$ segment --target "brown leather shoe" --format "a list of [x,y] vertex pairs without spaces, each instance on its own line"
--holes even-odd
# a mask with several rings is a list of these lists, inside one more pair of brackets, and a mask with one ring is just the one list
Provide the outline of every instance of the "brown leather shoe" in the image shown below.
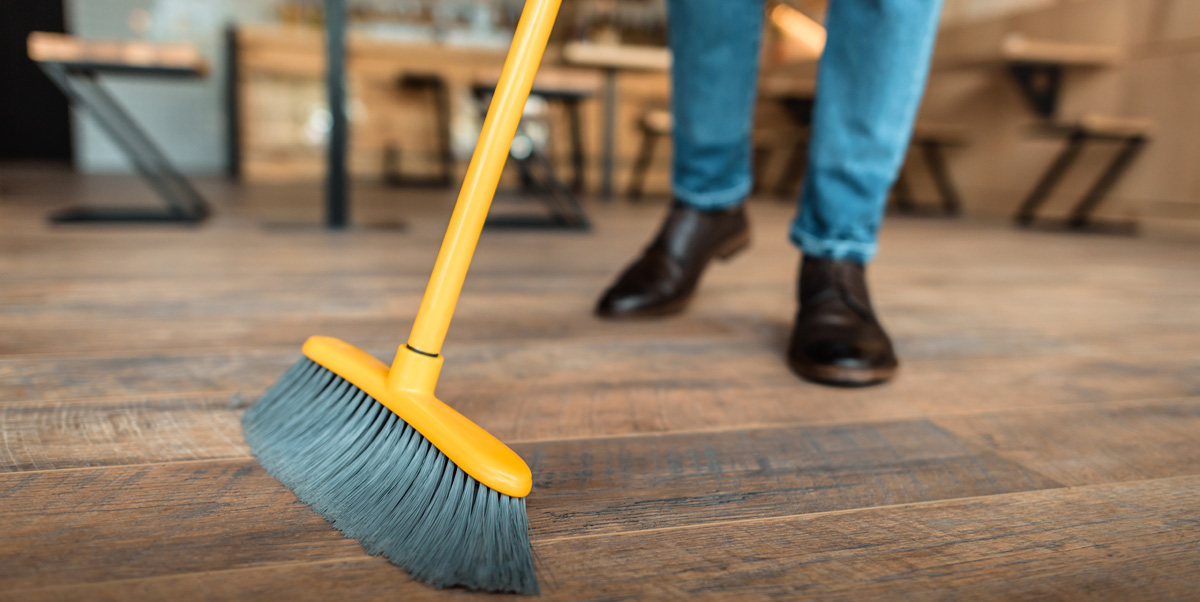
[[621,318],[663,316],[681,312],[691,297],[705,268],[713,257],[728,259],[749,245],[749,228],[744,209],[740,206],[725,210],[703,211],[675,202],[658,234],[651,244],[634,263],[627,267],[614,284],[602,295],[595,310],[597,315],[606,318]]
[[799,376],[819,383],[843,386],[866,386],[880,383],[891,378],[897,370],[898,364],[891,342],[874,314],[865,281],[864,267],[859,263],[804,257],[801,266],[799,280],[799,308],[787,356],[790,367]]

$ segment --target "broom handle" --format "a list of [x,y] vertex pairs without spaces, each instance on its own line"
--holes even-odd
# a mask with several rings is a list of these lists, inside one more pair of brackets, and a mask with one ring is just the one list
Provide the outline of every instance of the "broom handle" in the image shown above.
[[481,232],[539,64],[546,46],[561,0],[526,0],[518,25],[490,106],[429,282],[408,341],[408,347],[426,355],[439,355],[472,257]]

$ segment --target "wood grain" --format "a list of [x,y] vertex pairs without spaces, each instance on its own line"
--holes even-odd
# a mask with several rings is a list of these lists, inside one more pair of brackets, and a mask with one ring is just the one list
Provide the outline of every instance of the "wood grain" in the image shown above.
[[935,423],[962,438],[1067,485],[1081,485],[1180,476],[1195,474],[1200,466],[1200,399],[1193,398],[1168,402],[1034,411],[940,418]]
[[[715,337],[665,337],[652,343],[640,337],[607,343],[579,341],[507,343],[483,343],[448,351],[447,369],[439,389],[441,397],[506,440],[531,440],[722,428],[832,420],[894,419],[1010,408],[1194,396],[1200,392],[1192,358],[1183,355],[1160,361],[1133,354],[1087,354],[1077,357],[1002,359],[909,360],[896,381],[885,387],[861,390],[830,389],[797,381],[781,360],[782,345]],[[247,403],[257,398],[300,354],[292,348],[279,351],[139,354],[102,358],[82,357],[0,360],[0,404],[101,399],[106,403],[196,393],[237,395]],[[367,349],[387,359],[394,351],[390,346]],[[565,399],[571,403],[571,411],[558,411]]]
[[[1194,513],[1200,478],[1188,477],[986,497],[603,536],[564,538],[540,543],[545,600],[690,599],[774,600],[781,599],[1058,599],[1183,600],[1192,598],[1200,583],[1200,521]],[[458,599],[473,595],[459,591],[438,591],[410,581],[403,573],[375,559],[353,558],[344,560],[266,565],[244,570],[190,573],[154,579],[141,579],[13,592],[13,600],[58,600],[85,596],[94,600],[167,599],[285,598],[291,600],[368,600],[384,596],[415,600]]]
[[229,395],[202,395],[188,397],[145,398],[112,402],[93,400],[82,402],[42,402],[0,405],[0,442],[0,472],[25,471],[224,458],[246,458],[250,453],[241,436],[239,399]]
[[1094,596],[1115,599],[1187,598],[1200,583],[1200,550],[1194,544],[1200,529],[1194,510],[1200,479],[1192,478],[989,497],[931,504],[657,531],[631,536],[567,539],[543,544],[542,555],[568,559],[561,563],[548,562],[548,570],[563,587],[560,597],[616,597],[632,588],[619,575],[636,575],[638,595],[651,598],[692,597],[771,599],[814,596],[833,599],[900,598],[985,598],[996,599]]
[[357,543],[343,538],[251,460],[234,460],[6,474],[0,477],[0,495],[5,499],[0,518],[6,526],[0,545],[0,590],[9,591],[23,588],[250,566],[299,558],[318,560],[332,556],[365,555]]
[[[809,427],[522,444],[515,449],[531,461],[537,493],[528,502],[534,540],[678,526],[1055,487],[1060,485],[987,452],[979,453],[926,421],[908,423],[825,425]],[[217,570],[294,558],[299,547],[308,560],[347,555],[346,543],[249,459],[0,474],[1,521],[11,526],[0,538],[0,587],[13,589],[59,583],[144,577],[181,572]],[[220,552],[233,546],[246,551],[226,556]]]
[[529,460],[538,494],[528,502],[533,533],[542,538],[672,527],[707,522],[756,518],[1024,490],[1059,487],[1058,483],[965,445],[927,421],[870,424],[846,424],[521,444],[515,449]]

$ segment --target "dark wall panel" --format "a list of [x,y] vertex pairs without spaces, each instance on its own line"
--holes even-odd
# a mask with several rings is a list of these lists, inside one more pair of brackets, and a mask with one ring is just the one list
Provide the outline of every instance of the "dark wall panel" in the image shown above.
[[72,160],[69,109],[65,98],[33,62],[29,60],[26,51],[26,38],[30,31],[65,31],[63,3],[50,0],[0,0],[0,159]]

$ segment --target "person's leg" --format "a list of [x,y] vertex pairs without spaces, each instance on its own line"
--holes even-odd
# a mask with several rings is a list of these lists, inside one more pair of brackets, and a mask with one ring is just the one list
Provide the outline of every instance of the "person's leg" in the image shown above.
[[671,74],[671,107],[674,120],[672,182],[673,194],[679,202],[701,209],[725,208],[740,204],[752,189],[752,131],[764,13],[763,0],[668,0],[668,34],[673,63]]
[[749,230],[742,204],[752,187],[752,126],[764,13],[763,0],[669,0],[669,39],[673,57],[671,98],[672,102],[674,153],[672,175],[674,203],[652,243],[602,295],[595,312],[602,317],[615,318],[668,315],[682,311],[691,297],[707,264],[715,257],[728,258],[749,243]]
[[827,16],[828,41],[820,63],[807,170],[799,214],[791,226],[790,237],[803,253],[799,279],[799,308],[787,355],[789,365],[800,376],[829,385],[868,385],[891,379],[899,365],[890,340],[873,311],[863,269],[877,251],[876,238],[888,195],[904,159],[926,81],[940,13],[941,0],[833,0]]
[[799,214],[791,226],[790,237],[806,256],[867,263],[875,256],[877,234],[889,192],[905,156],[925,85],[940,14],[941,0],[837,0],[829,3],[827,19],[827,43],[820,62],[808,161]]

